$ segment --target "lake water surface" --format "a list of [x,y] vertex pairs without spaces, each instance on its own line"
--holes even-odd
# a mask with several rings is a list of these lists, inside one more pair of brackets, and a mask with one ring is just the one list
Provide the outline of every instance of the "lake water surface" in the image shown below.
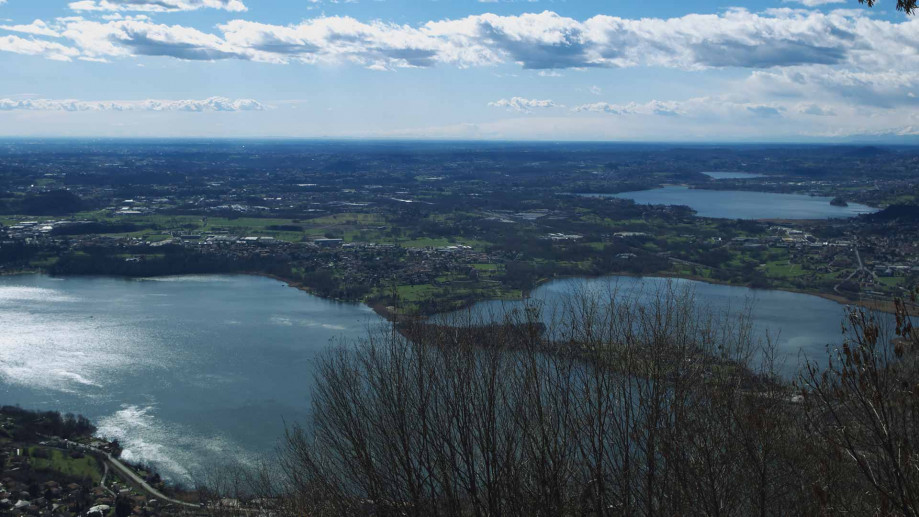
[[[84,414],[99,424],[101,434],[122,440],[126,459],[152,463],[171,479],[183,481],[220,460],[237,458],[244,463],[272,450],[283,431],[283,421],[301,421],[307,417],[313,360],[336,339],[356,339],[382,320],[367,307],[326,301],[267,278],[244,276],[200,276],[137,280],[106,278],[52,278],[40,275],[0,276],[0,402],[38,409],[55,409]],[[756,328],[774,333],[792,365],[796,364],[799,350],[807,357],[818,357],[826,343],[838,341],[843,306],[817,297],[774,291],[753,291],[742,288],[675,280],[676,285],[694,286],[699,301],[715,308],[741,308],[750,296],[755,299]],[[560,280],[542,286],[532,294],[551,304],[585,285],[599,290],[615,283],[624,288],[656,289],[667,280],[611,277],[584,281]],[[497,302],[482,302],[476,310],[503,306]]]
[[297,291],[276,280],[249,276],[199,276],[136,280],[105,278],[51,278],[44,275],[0,277],[0,397],[3,403],[81,413],[98,423],[101,434],[122,440],[126,459],[153,463],[169,478],[185,481],[217,458],[248,460],[261,453],[270,452],[283,432],[283,419],[301,422],[307,413],[313,359],[334,339],[358,337],[379,318],[366,306],[335,303]]
[[603,197],[631,199],[640,204],[663,205],[685,205],[695,210],[700,217],[739,219],[814,219],[845,218],[876,211],[865,205],[851,203],[846,207],[830,205],[831,198],[798,194],[790,194],[744,191],[725,191],[696,189],[680,186],[668,186],[663,188],[613,194],[585,194],[592,197]]
[[[615,292],[617,299],[646,303],[663,291],[670,290],[678,296],[690,292],[697,306],[718,317],[734,315],[751,309],[754,336],[768,336],[775,345],[780,356],[780,372],[791,378],[807,360],[826,364],[826,345],[842,342],[841,325],[845,317],[845,305],[815,296],[777,290],[756,290],[742,287],[721,285],[676,278],[608,276],[588,279],[561,279],[544,284],[532,292],[528,302],[487,301],[476,304],[470,309],[475,316],[490,319],[497,315],[535,303],[540,307],[547,323],[564,307],[565,300],[574,292],[603,297]],[[458,311],[458,315],[465,315],[467,311]],[[893,318],[884,316],[888,323]]]

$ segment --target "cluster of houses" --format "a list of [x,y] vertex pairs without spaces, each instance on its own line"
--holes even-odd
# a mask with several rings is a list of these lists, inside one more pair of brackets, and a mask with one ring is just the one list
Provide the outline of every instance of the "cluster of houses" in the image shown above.
[[[62,516],[82,515],[87,501],[92,499],[92,490],[88,489],[83,485],[73,482],[63,485],[57,481],[52,480],[32,485],[19,481],[9,476],[0,479],[0,515],[21,516]],[[10,461],[6,470],[29,468],[25,461]],[[21,456],[10,459],[24,458]]]
[[[104,485],[88,478],[69,475],[47,467],[40,468],[36,466],[36,447],[27,448],[21,444],[7,444],[0,452],[2,471],[0,479],[0,516],[45,517],[109,517],[118,503],[128,508],[131,516],[142,517],[155,517],[173,515],[174,504],[158,501],[115,479],[110,474]],[[62,449],[40,447],[44,451],[57,450],[75,459],[84,457],[86,448],[59,441],[52,445],[69,446]]]
[[81,224],[86,224],[90,221],[64,220],[47,220],[43,221],[31,220],[27,220],[5,227],[4,229],[8,238],[28,240],[48,236],[57,228]]

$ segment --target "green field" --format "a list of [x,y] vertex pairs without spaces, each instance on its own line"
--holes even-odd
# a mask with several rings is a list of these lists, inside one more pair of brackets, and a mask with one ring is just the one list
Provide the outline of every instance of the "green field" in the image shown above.
[[882,284],[889,287],[894,287],[899,286],[905,284],[906,278],[904,277],[881,277],[877,280]]
[[791,263],[787,260],[781,261],[768,262],[762,266],[768,276],[778,278],[793,278],[803,276],[809,274],[810,272],[802,268],[800,264]]
[[[31,458],[33,468],[37,470],[54,470],[73,477],[80,478],[88,478],[96,483],[100,482],[102,475],[102,470],[96,459],[91,456],[85,456],[81,458],[72,458],[63,451],[55,449],[45,449],[38,447],[32,447],[27,450]],[[35,452],[40,449],[48,452],[49,458],[35,457]]]

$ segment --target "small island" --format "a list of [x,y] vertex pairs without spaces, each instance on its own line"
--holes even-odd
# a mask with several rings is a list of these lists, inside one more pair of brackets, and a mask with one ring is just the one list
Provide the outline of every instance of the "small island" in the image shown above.
[[847,201],[841,197],[834,197],[830,202],[831,205],[841,207],[847,207],[848,205]]

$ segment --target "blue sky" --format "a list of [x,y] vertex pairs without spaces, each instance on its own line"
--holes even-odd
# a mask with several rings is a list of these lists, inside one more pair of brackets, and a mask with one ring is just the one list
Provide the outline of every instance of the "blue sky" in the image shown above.
[[865,139],[913,141],[919,131],[919,20],[894,11],[894,0],[882,0],[871,10],[852,0],[739,0],[722,4],[707,1],[533,0],[501,1],[445,0],[0,0],[0,136],[242,137],[508,139],[651,141],[845,141]]

